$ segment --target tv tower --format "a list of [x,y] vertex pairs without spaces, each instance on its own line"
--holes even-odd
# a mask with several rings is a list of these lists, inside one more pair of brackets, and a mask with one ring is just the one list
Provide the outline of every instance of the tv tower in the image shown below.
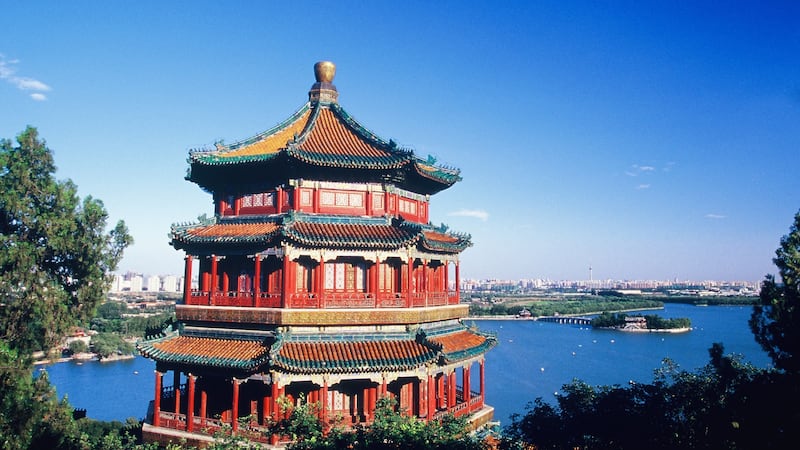
[[589,281],[591,282],[593,281],[592,268],[591,264],[590,263],[589,270]]

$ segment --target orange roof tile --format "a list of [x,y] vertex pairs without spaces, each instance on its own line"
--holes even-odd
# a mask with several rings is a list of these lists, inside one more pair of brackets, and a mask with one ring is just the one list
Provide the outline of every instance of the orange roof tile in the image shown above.
[[349,372],[365,370],[412,368],[421,365],[435,357],[435,350],[413,340],[365,340],[359,341],[325,342],[285,342],[276,356],[274,362],[288,369],[292,370],[316,372],[321,371],[332,371]]
[[325,244],[337,246],[346,245],[353,245],[373,247],[378,246],[382,247],[387,245],[394,246],[404,245],[415,239],[416,233],[410,230],[393,226],[389,224],[384,225],[310,222],[303,222],[297,221],[291,225],[291,230],[287,230],[292,237],[307,244]]
[[300,135],[306,125],[311,114],[311,109],[309,109],[296,120],[272,134],[251,144],[244,146],[232,151],[221,153],[218,155],[222,158],[255,155],[259,155],[276,153],[286,147],[287,143],[297,135]]
[[390,153],[363,140],[341,122],[329,108],[322,108],[313,128],[301,146],[303,150],[322,154],[364,157],[370,158],[381,157],[392,157]]
[[218,223],[207,226],[194,228],[187,230],[187,234],[197,237],[234,237],[257,236],[268,235],[276,231],[279,227],[276,223],[268,222],[259,222],[255,223]]
[[137,344],[137,348],[142,355],[156,361],[214,367],[232,368],[251,371],[256,369],[268,360],[269,347],[258,341],[246,340],[208,338],[185,336],[175,336],[152,341],[144,341]]
[[268,349],[259,342],[255,341],[237,340],[226,340],[207,338],[182,336],[161,342],[152,343],[152,347],[167,353],[195,356],[200,356],[208,358],[220,358],[244,360],[251,360],[263,355]]
[[423,231],[425,238],[434,241],[448,243],[456,243],[460,242],[460,239],[454,236],[438,232],[432,231]]
[[453,353],[468,350],[482,345],[487,341],[486,337],[469,331],[462,331],[454,333],[438,336],[433,336],[428,339],[431,341],[442,345],[442,349],[444,353]]

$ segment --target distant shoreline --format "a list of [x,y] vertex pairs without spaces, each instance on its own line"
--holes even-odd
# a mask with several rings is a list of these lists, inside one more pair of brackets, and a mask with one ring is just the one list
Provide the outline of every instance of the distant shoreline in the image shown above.
[[[514,315],[482,315],[480,316],[469,316],[463,320],[523,320],[534,321],[538,320],[538,317],[521,317]],[[611,311],[607,311],[616,313],[623,312],[648,311],[655,310],[662,310],[665,308],[664,307],[638,308],[626,309]],[[575,314],[558,314],[562,317],[581,317],[591,315],[598,315],[606,311],[596,311],[594,312],[587,312]]]
[[683,333],[691,331],[691,327],[674,328],[654,329],[642,329],[626,328],[604,327],[596,327],[596,329],[613,331],[617,331],[631,333],[661,333],[676,334]]
[[133,359],[137,356],[135,354],[113,355],[105,358],[101,358],[95,353],[90,353],[86,352],[74,355],[70,357],[61,357],[53,359],[42,359],[34,361],[34,366],[47,365],[53,363],[60,363],[74,361],[78,362],[89,361],[99,362],[103,363],[108,362],[112,362]]

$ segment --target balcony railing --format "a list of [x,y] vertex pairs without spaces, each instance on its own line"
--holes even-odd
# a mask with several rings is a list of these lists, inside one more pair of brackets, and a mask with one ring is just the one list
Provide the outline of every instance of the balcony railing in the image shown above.
[[[410,298],[410,306],[415,308],[424,307],[452,305],[460,303],[458,293],[454,292],[435,292],[419,293],[381,292],[376,295],[371,292],[324,292],[320,294],[314,293],[290,293],[286,307],[314,309],[321,308],[398,308],[407,306],[407,299]],[[256,296],[251,292],[229,291],[211,293],[210,291],[192,290],[186,304],[202,306],[251,307],[274,308],[282,308],[282,293],[260,293]]]

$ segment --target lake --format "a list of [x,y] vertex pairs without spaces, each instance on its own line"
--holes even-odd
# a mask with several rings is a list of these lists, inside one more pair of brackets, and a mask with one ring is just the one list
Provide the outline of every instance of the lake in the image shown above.
[[[480,329],[497,333],[499,345],[488,353],[486,359],[486,402],[496,408],[495,419],[507,425],[509,415],[516,412],[522,414],[527,403],[539,397],[552,402],[556,391],[575,377],[593,385],[604,384],[626,385],[629,381],[650,382],[653,378],[653,371],[661,366],[661,361],[668,357],[685,369],[694,370],[709,362],[708,350],[714,342],[723,342],[726,352],[740,354],[748,361],[759,367],[768,367],[771,362],[755,341],[746,323],[753,308],[740,306],[731,307],[719,306],[700,307],[668,303],[662,311],[646,312],[666,317],[690,317],[694,330],[683,334],[641,333],[627,333],[576,326],[530,321],[475,321]],[[66,395],[73,406],[86,409],[89,417],[101,420],[124,420],[129,417],[143,418],[154,391],[154,362],[138,356],[130,360],[111,362],[58,363],[45,366],[51,381],[60,396]]]

